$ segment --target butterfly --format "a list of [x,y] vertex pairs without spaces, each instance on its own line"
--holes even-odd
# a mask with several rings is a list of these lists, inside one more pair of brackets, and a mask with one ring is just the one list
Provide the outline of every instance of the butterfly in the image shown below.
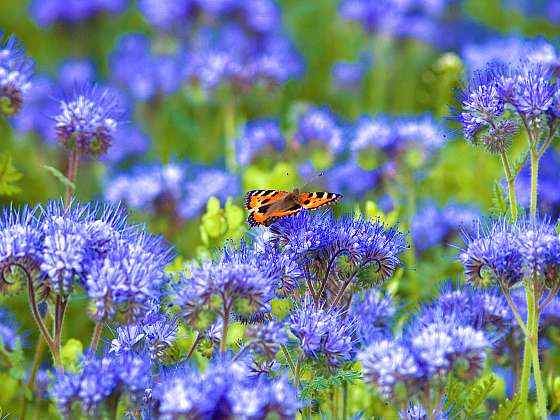
[[249,210],[247,221],[251,227],[262,225],[269,226],[281,217],[299,213],[302,209],[315,209],[328,204],[332,204],[344,197],[340,194],[327,192],[300,192],[297,188],[292,192],[273,190],[254,190],[247,192],[245,199],[246,208]]

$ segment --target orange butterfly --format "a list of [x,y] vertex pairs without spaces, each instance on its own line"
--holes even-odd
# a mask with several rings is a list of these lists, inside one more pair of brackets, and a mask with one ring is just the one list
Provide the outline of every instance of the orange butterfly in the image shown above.
[[249,213],[247,220],[251,227],[262,225],[269,226],[281,217],[299,213],[303,208],[310,209],[315,209],[324,205],[335,203],[343,197],[341,194],[325,192],[300,192],[297,188],[292,192],[272,190],[254,190],[250,191],[246,194],[245,203]]

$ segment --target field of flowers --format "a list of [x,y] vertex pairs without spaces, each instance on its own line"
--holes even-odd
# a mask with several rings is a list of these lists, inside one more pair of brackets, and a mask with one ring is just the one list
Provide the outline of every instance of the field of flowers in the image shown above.
[[560,1],[549,0],[1,0],[0,9],[0,419],[404,419],[411,420],[560,418],[560,96]]

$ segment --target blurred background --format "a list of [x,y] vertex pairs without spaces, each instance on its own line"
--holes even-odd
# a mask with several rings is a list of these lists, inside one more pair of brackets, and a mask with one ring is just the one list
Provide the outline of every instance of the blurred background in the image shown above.
[[[460,130],[448,120],[455,100],[454,89],[490,60],[518,60],[529,49],[535,56],[560,68],[556,47],[560,21],[560,0],[407,0],[401,1],[349,0],[237,0],[1,0],[0,5],[0,32],[16,35],[36,64],[33,85],[18,117],[1,121],[0,171],[4,184],[1,205],[42,203],[62,196],[65,188],[53,168],[65,174],[68,154],[57,142],[53,118],[59,111],[59,102],[85,83],[94,83],[118,97],[124,116],[106,156],[81,160],[75,195],[81,201],[96,200],[122,202],[131,210],[133,219],[166,236],[178,252],[177,268],[186,260],[207,254],[230,238],[246,236],[244,192],[251,189],[291,189],[301,187],[344,193],[345,197],[336,207],[336,212],[355,211],[396,223],[412,234],[406,266],[389,286],[414,303],[433,294],[442,280],[458,277],[461,268],[454,261],[457,233],[475,217],[498,212],[503,201],[502,171],[498,158],[474,148],[462,139]],[[554,192],[560,185],[557,151],[551,151],[542,169],[542,206],[550,215],[558,215],[560,200]],[[69,326],[69,337],[90,323],[85,319]],[[523,204],[527,186],[522,175],[517,186]],[[24,302],[11,301],[5,304],[17,310]]]

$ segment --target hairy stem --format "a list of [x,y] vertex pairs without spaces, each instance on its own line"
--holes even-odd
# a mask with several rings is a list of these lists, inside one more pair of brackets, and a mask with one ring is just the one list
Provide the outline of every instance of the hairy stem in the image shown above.
[[102,334],[103,328],[104,326],[102,322],[96,322],[95,325],[94,330],[91,337],[89,353],[90,355],[94,355],[96,353],[99,342]]
[[348,416],[348,396],[349,398],[348,382],[344,380],[343,382],[342,380],[342,420],[347,420]]
[[[78,171],[79,161],[80,156],[78,151],[74,148],[69,153],[68,170],[67,177],[70,182],[75,183]],[[69,184],[66,188],[65,203],[65,209],[70,205],[71,198],[74,190]]]
[[197,334],[191,346],[187,355],[187,360],[191,360],[192,357],[197,347],[203,336],[202,335],[198,330],[197,333]]
[[533,224],[536,220],[537,208],[537,199],[538,181],[539,161],[539,157],[535,151],[531,150],[531,188],[530,211],[530,219]]
[[[34,352],[34,356],[31,369],[30,375],[27,384],[28,392],[30,397],[32,398],[35,386],[35,381],[37,373],[39,369],[46,346],[46,343],[43,335],[40,335],[37,340]],[[29,405],[29,400],[24,392],[20,412],[20,419],[25,420],[27,413],[28,403]],[[44,322],[47,330],[51,327],[52,319],[47,311]]]
[[291,372],[295,379],[295,375],[296,367],[286,346],[287,345],[282,344],[280,346],[283,352],[287,362],[290,368]]
[[226,351],[227,341],[227,336],[229,324],[230,308],[228,304],[224,304],[223,322],[222,335],[220,343],[220,352],[224,353]]
[[527,325],[524,323],[512,299],[508,289],[507,286],[502,286],[502,291],[511,309],[513,314],[524,334],[526,336],[529,334]]
[[539,299],[535,294],[532,302],[532,306],[530,309],[533,315],[533,321],[531,327],[529,339],[531,347],[531,351],[533,368],[533,376],[535,384],[537,397],[537,416],[542,420],[547,420],[547,399],[540,367],[538,343],[539,322],[540,314],[538,309]]
[[516,178],[512,176],[511,167],[508,157],[506,152],[501,152],[501,159],[504,171],[508,186],[509,200],[511,216],[514,222],[517,218],[517,206],[515,192],[515,187],[514,183]]
[[[524,347],[523,362],[521,378],[519,382],[520,389],[519,389],[521,404],[521,414],[524,415],[528,404],[528,398],[529,382],[531,371],[531,346],[529,333],[525,337]],[[532,332],[533,318],[533,312],[531,309],[534,305],[534,298],[529,286],[526,285],[527,315],[527,328]]]

